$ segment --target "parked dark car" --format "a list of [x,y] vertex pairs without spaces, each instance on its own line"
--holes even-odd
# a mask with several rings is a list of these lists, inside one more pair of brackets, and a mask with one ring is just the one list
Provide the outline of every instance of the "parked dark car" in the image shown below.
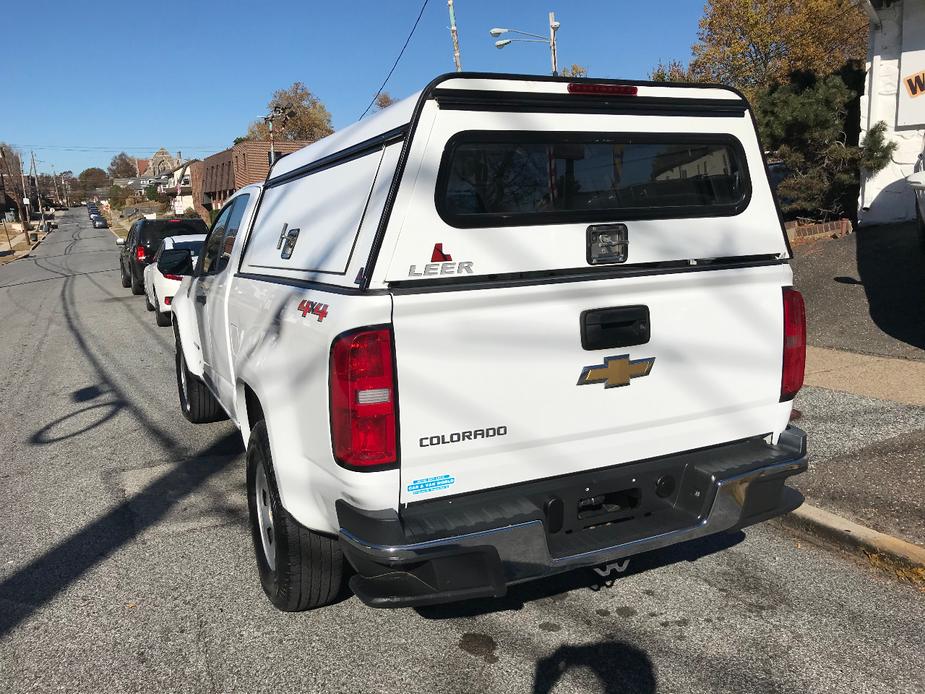
[[93,228],[98,229],[105,229],[109,227],[105,219],[101,217],[99,217],[93,220]]
[[144,293],[143,275],[145,266],[153,262],[154,254],[165,237],[208,233],[208,226],[199,218],[171,218],[155,220],[142,219],[135,222],[131,227],[125,240],[117,239],[117,244],[121,246],[120,261],[122,287],[131,287],[133,294],[140,295]]

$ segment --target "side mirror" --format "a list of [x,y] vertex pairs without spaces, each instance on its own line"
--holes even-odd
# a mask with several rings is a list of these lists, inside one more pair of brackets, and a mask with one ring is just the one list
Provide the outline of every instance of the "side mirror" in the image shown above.
[[123,238],[117,238],[115,242],[117,246],[124,246],[125,244],[125,239]]
[[917,191],[925,191],[925,170],[923,170],[912,174],[905,179],[912,188]]
[[169,249],[162,252],[157,264],[158,271],[163,275],[190,276],[193,274],[192,252],[188,249]]

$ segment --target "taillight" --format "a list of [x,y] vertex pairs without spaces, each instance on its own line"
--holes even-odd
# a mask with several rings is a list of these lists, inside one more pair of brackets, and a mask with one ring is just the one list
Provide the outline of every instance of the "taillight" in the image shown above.
[[171,280],[182,281],[183,277],[184,276],[168,273],[164,273],[163,275],[165,279]]
[[792,400],[801,388],[804,381],[806,341],[805,310],[804,301],[800,292],[791,287],[784,287],[783,292],[783,359],[780,402]]
[[144,247],[140,245],[136,247],[136,260],[140,262],[146,260],[146,253]]
[[169,297],[164,297],[164,301],[165,305],[170,306],[172,302],[172,297],[168,296]]
[[369,469],[397,463],[396,393],[391,328],[384,327],[362,329],[339,336],[332,346],[330,366],[330,401],[333,450],[336,460],[345,467]]
[[583,83],[569,83],[567,89],[569,94],[604,95],[631,96],[637,95],[638,89],[635,85],[619,85],[605,84]]

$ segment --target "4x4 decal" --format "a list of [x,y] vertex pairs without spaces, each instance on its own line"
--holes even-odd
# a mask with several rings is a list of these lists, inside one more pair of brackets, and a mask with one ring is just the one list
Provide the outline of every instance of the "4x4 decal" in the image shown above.
[[322,322],[328,314],[328,304],[324,303],[310,301],[302,299],[298,305],[297,310],[302,313],[302,318],[306,317],[310,314],[317,316],[318,322]]

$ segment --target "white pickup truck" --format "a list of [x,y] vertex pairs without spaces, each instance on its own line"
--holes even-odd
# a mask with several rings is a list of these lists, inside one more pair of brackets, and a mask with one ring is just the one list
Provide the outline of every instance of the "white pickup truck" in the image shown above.
[[612,566],[633,555],[789,513],[803,500],[784,480],[806,469],[805,434],[789,424],[792,399],[802,385],[805,349],[803,301],[791,285],[790,255],[748,104],[737,92],[714,86],[460,73],[440,76],[419,93],[276,162],[265,183],[238,190],[215,221],[195,269],[183,251],[164,252],[161,271],[187,275],[172,302],[178,387],[183,413],[193,423],[231,417],[247,444],[246,477],[255,551],[263,588],[278,609],[298,610],[330,603],[340,591],[345,557],[355,569],[349,587],[367,605],[393,608],[504,594],[509,585],[575,568]]

